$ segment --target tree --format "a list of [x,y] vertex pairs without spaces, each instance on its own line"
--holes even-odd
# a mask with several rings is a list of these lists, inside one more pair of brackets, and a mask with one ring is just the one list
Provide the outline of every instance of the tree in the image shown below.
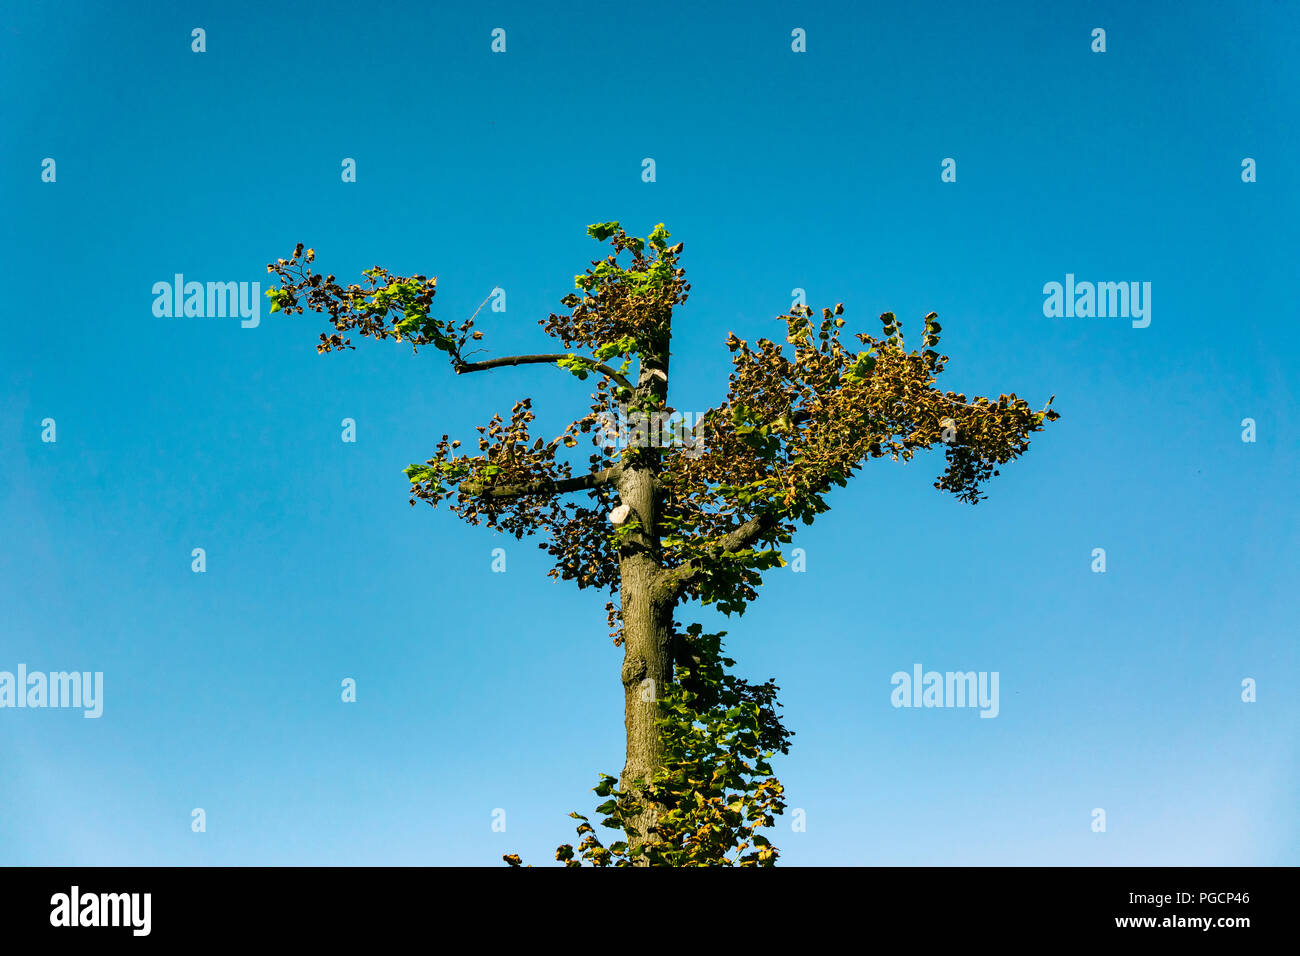
[[[986,480],[1028,448],[1029,436],[1060,416],[1049,405],[1036,411],[1014,394],[971,398],[935,387],[948,358],[936,352],[941,330],[934,312],[924,318],[921,350],[906,351],[900,321],[885,312],[880,335],[856,333],[857,347],[845,347],[843,305],[823,310],[819,321],[806,305],[784,313],[785,341],[726,339],[733,363],[726,400],[689,422],[669,405],[671,315],[690,295],[680,254],[662,223],[644,240],[629,236],[616,221],[589,226],[588,234],[613,250],[575,278],[576,291],[561,300],[566,310],[538,322],[565,351],[475,360],[466,350],[483,337],[473,323],[439,320],[430,313],[436,278],[395,276],[379,267],[364,271],[365,284],[343,285],[312,271],[315,251],[302,247],[267,267],[283,284],[268,291],[273,311],[324,313],[336,331],[320,335],[319,353],[353,348],[348,333],[441,349],[458,375],[528,364],[551,364],[596,383],[589,412],[548,442],[529,433],[534,414],[527,397],[479,428],[476,454],[444,435],[429,460],[406,468],[412,502],[444,503],[464,520],[516,535],[545,534],[541,546],[556,560],[551,575],[618,596],[606,605],[611,636],[621,646],[627,758],[620,778],[603,776],[595,792],[610,799],[597,810],[627,838],[604,848],[580,814],[581,857],[594,864],[772,863],[778,853],[758,832],[782,809],[780,788],[766,760],[788,748],[788,734],[776,715],[775,684],[752,685],[728,673],[720,636],[676,624],[677,606],[694,600],[739,615],[756,596],[763,572],[785,564],[778,548],[828,508],[825,496],[871,459],[910,460],[917,451],[941,444],[947,464],[934,486],[974,505]],[[586,435],[595,449],[577,471],[568,455]],[[575,866],[573,848],[562,845],[556,857]]]

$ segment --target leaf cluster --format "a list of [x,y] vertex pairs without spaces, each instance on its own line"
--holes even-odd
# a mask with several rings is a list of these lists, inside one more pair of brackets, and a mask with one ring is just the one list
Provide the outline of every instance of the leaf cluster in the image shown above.
[[[556,850],[556,859],[568,866],[772,866],[780,852],[761,831],[772,827],[785,807],[783,788],[769,763],[775,754],[788,752],[791,734],[780,720],[776,686],[771,680],[755,686],[729,671],[736,662],[722,654],[722,633],[706,634],[694,623],[678,639],[678,674],[660,701],[659,723],[665,746],[663,766],[651,781],[632,781],[621,791],[617,778],[603,773],[594,792],[605,800],[595,810],[602,826],[636,838],[636,822],[647,800],[659,805],[658,823],[644,841],[601,842],[588,816],[575,812],[569,815],[578,820],[578,845],[564,844]],[[522,865],[517,854],[502,857],[511,866]]]

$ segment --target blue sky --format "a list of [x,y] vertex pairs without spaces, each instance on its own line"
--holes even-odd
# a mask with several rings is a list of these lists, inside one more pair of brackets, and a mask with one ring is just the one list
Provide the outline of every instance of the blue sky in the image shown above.
[[[615,218],[643,236],[661,220],[682,242],[693,295],[674,323],[673,404],[703,410],[722,399],[728,370],[725,335],[773,336],[797,286],[815,308],[844,301],[851,331],[892,309],[914,330],[932,309],[945,326],[946,388],[1055,401],[1063,416],[970,507],[933,489],[942,456],[871,464],[794,543],[807,553],[806,573],[776,572],[748,614],[725,624],[743,675],[779,682],[795,747],[776,766],[807,831],[780,820],[774,839],[788,864],[1294,864],[1300,861],[1297,758],[1295,325],[1297,13],[1280,3],[1215,4],[756,4],[712,10],[616,5],[361,6],[315,3],[308,15],[259,4],[6,4],[0,55],[0,192],[7,334],[0,360],[0,669],[103,671],[105,713],[0,708],[0,864],[496,864],[506,851],[543,865],[573,833],[566,812],[592,808],[596,773],[622,767],[621,655],[604,634],[602,597],[550,581],[542,552],[408,502],[402,468],[528,395],[551,431],[583,412],[586,389],[559,370],[536,366],[456,379],[437,355],[364,340],[357,352],[317,356],[318,317],[157,318],[150,288],[162,280],[267,282],[264,265],[302,241],[345,283],[371,265],[438,276],[437,316],[468,316],[495,286],[507,290],[507,312],[479,318],[492,355],[549,349],[538,325],[597,251],[586,224]],[[914,666],[1000,673],[1001,712],[892,708],[890,675]],[[1043,316],[1043,285],[1066,278],[1152,283],[1151,322]],[[509,571],[491,573],[491,549],[503,545]],[[357,703],[340,702],[342,678],[358,681]],[[206,29],[207,53],[191,52],[192,28]],[[489,51],[495,27],[507,30],[506,54]],[[807,30],[807,53],[791,52],[792,29]],[[343,158],[357,160],[357,182],[340,181]],[[1107,30],[1107,52],[1091,52],[1093,28]],[[958,181],[940,182],[940,161],[952,157]],[[1093,548],[1107,550],[1106,574],[1091,571]],[[342,419],[357,421],[357,442],[341,442]],[[207,572],[191,572],[194,547],[206,549]]]

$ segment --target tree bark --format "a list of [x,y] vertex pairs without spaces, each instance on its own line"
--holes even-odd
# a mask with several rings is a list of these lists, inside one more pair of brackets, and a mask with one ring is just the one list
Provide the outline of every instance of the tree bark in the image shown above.
[[[672,654],[672,605],[662,599],[657,562],[648,554],[630,554],[621,560],[621,592],[624,646],[624,661],[621,672],[625,703],[626,761],[619,788],[644,803],[637,780],[650,780],[663,763],[663,744],[657,721],[659,714],[658,699],[673,677]],[[651,829],[656,825],[658,815],[655,807],[648,805],[632,822],[638,833],[628,833],[630,846],[657,839]],[[640,510],[633,504],[633,513]]]
[[[618,480],[620,503],[629,507],[628,521],[637,520],[640,528],[629,537],[620,550],[620,589],[624,659],[621,673],[625,702],[626,760],[619,788],[645,806],[631,821],[637,832],[627,834],[629,847],[658,840],[652,829],[657,823],[659,809],[645,802],[635,780],[650,780],[663,763],[663,743],[657,722],[659,715],[658,699],[673,677],[672,635],[675,600],[662,569],[658,527],[660,448],[648,447],[627,450]],[[636,393],[640,401],[653,394],[663,400],[667,390],[667,354],[658,360],[644,357]]]

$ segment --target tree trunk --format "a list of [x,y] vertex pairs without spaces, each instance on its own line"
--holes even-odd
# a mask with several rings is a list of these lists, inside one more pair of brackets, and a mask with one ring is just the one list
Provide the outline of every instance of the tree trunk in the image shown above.
[[[620,551],[620,592],[625,656],[621,674],[625,698],[626,762],[620,781],[620,790],[640,798],[634,780],[649,780],[662,765],[663,745],[657,722],[659,715],[658,699],[673,677],[672,639],[674,602],[667,598],[660,561],[658,524],[658,479],[660,448],[631,448],[625,455],[619,486],[620,503],[631,509],[626,520],[639,522],[639,530],[630,535]],[[666,357],[659,362],[643,362],[637,397],[655,394],[662,398],[666,391]],[[629,847],[658,839],[651,830],[657,823],[658,809],[649,805],[631,822],[638,832],[628,834]]]
[[[647,591],[634,578],[631,583],[625,575],[623,591],[625,658],[621,673],[625,697],[626,761],[619,787],[628,794],[639,794],[634,781],[651,779],[662,764],[663,750],[659,729],[656,723],[659,713],[657,698],[672,678],[670,646],[671,622],[665,621],[662,611],[646,604]],[[633,823],[638,832],[628,836],[630,846],[658,839],[651,830],[657,823],[657,809],[648,805]]]

